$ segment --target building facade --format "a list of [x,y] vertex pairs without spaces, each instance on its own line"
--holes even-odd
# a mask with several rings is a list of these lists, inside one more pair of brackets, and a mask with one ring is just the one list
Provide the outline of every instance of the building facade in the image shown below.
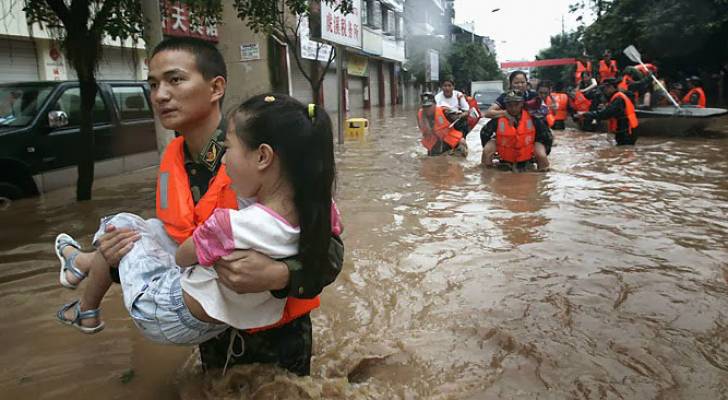
[[[53,40],[48,31],[42,29],[36,24],[29,26],[23,9],[23,1],[6,2],[0,2],[0,15],[4,15],[0,28],[0,82],[51,80],[76,80],[75,70],[65,58],[58,44]],[[130,42],[122,43],[117,40],[105,39],[103,45],[103,59],[98,68],[97,79],[145,79],[146,75],[144,41],[139,42],[135,45]]]
[[439,60],[447,49],[450,39],[449,34],[453,16],[452,2],[441,0],[405,0],[406,51],[407,59],[420,59],[425,65],[424,81],[418,81],[414,73],[408,73],[409,80],[406,85],[407,89],[405,95],[408,104],[414,105],[419,103],[419,94],[425,90],[436,91],[439,86]]
[[[344,45],[343,94],[337,92],[335,61],[326,68],[330,46],[323,46],[308,35],[308,21],[303,21],[300,49],[289,49],[288,60],[292,92],[295,97],[304,102],[313,102],[313,93],[311,86],[301,70],[293,61],[293,51],[298,51],[302,59],[302,66],[307,73],[315,75],[325,73],[320,101],[330,112],[337,108],[337,96],[341,95],[351,113],[356,114],[359,110],[374,107],[390,106],[402,103],[404,87],[401,78],[402,66],[405,60],[404,27],[404,0],[360,0],[354,2],[354,12],[346,18],[347,24],[352,25],[352,32],[357,34],[358,42]],[[319,46],[319,57],[317,61],[314,52]],[[327,23],[323,20],[321,29],[327,29]],[[338,25],[334,22],[334,30]]]

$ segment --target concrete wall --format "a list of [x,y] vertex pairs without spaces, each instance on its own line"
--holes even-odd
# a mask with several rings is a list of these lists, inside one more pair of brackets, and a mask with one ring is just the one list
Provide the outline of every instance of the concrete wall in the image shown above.
[[[269,55],[268,36],[261,34],[256,34],[245,25],[237,16],[231,2],[224,2],[222,24],[218,25],[219,41],[217,46],[226,61],[228,76],[228,84],[223,107],[226,111],[238,105],[244,100],[254,95],[271,91],[271,76],[269,68]],[[240,44],[257,43],[260,50],[260,60],[241,61]]]

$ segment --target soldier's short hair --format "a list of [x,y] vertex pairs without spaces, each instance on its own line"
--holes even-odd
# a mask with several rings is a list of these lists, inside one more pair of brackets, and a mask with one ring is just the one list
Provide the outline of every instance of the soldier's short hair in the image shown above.
[[163,51],[176,50],[180,50],[185,51],[195,56],[196,67],[205,79],[209,80],[219,76],[227,79],[227,74],[226,65],[222,55],[218,49],[211,43],[198,38],[188,37],[170,37],[159,43],[154,49],[152,53],[152,58],[157,54]]

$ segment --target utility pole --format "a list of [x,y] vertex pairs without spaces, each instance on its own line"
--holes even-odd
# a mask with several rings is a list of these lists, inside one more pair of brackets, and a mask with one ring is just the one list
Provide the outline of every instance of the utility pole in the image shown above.
[[[159,0],[146,0],[141,2],[145,26],[145,33],[144,38],[146,49],[146,60],[149,60],[153,50],[163,39],[162,26],[162,16],[160,10]],[[155,131],[158,151],[161,156],[166,146],[174,137],[173,132],[163,127],[159,119],[158,115],[154,112]]]
[[337,134],[338,142],[340,145],[344,143],[344,126],[346,118],[346,110],[344,89],[343,80],[344,47],[343,45],[336,45],[335,48],[336,68],[337,88],[337,94],[338,98],[337,105],[337,112],[338,130]]

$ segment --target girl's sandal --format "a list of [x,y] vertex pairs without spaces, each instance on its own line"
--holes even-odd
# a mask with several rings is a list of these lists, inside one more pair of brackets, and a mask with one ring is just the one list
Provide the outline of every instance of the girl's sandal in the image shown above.
[[[64,233],[60,233],[55,240],[55,252],[60,262],[60,270],[59,281],[62,286],[69,289],[76,289],[79,283],[88,275],[78,269],[74,264],[75,259],[80,252],[81,247],[79,243],[75,241],[72,237]],[[68,246],[76,248],[79,252],[74,253],[66,258],[63,255],[63,250]],[[69,271],[80,280],[75,284],[68,281],[66,275],[66,271]]]
[[[103,321],[99,322],[99,324],[93,327],[88,327],[81,324],[82,320],[90,318],[99,318],[100,314],[100,310],[96,309],[84,311],[80,310],[80,300],[76,300],[68,304],[65,304],[57,313],[57,318],[61,323],[75,327],[85,334],[94,334],[99,332],[104,329],[105,325]],[[65,316],[65,312],[73,307],[75,311],[75,319],[67,319]]]

